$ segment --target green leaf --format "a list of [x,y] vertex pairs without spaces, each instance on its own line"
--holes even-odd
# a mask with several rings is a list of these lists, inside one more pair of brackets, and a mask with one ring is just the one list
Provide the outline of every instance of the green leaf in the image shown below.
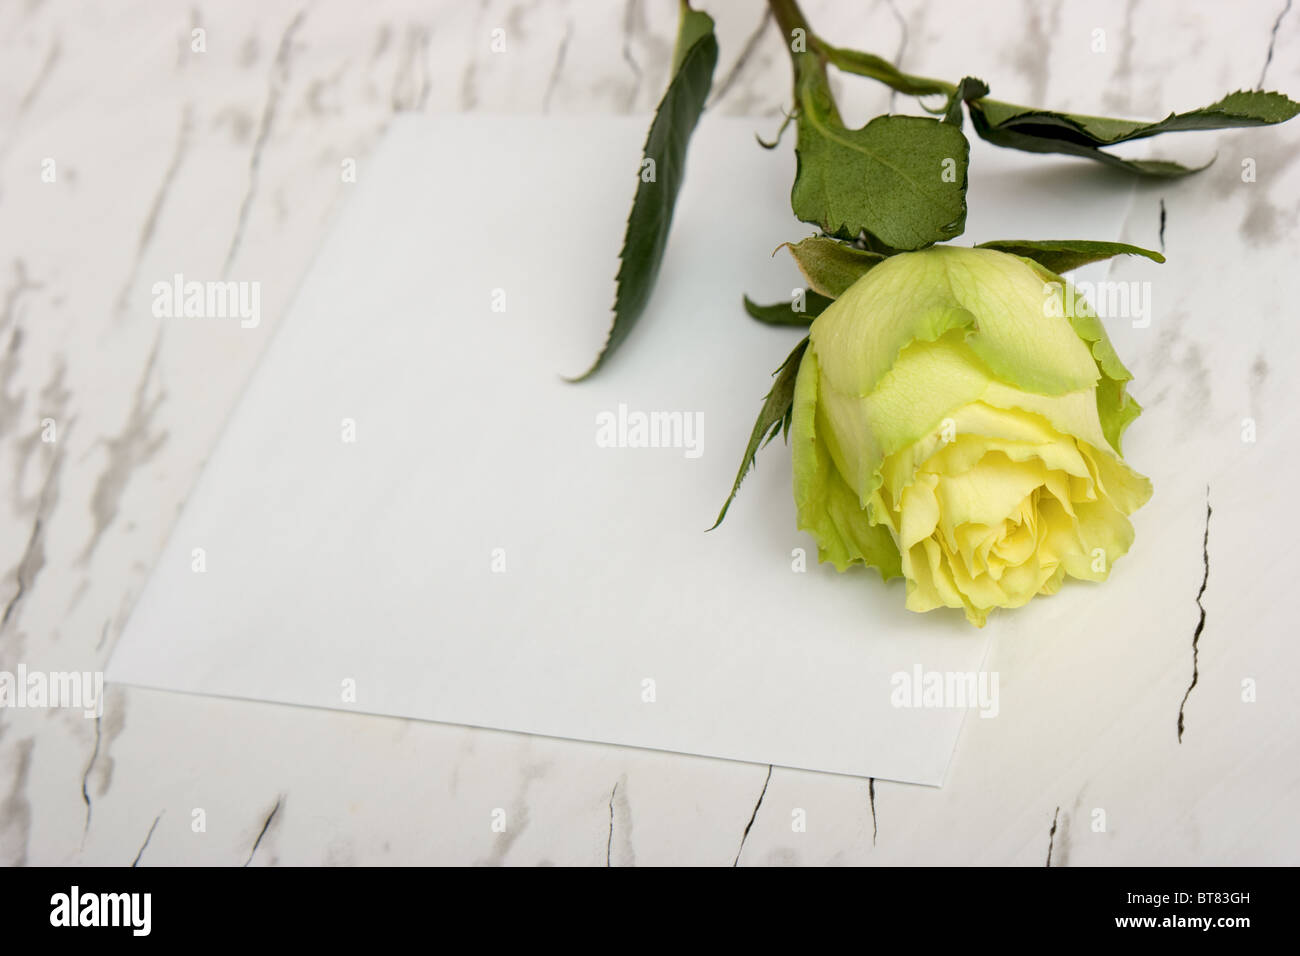
[[774,375],[775,381],[767,395],[751,434],[743,460],[731,490],[711,530],[721,524],[745,477],[755,463],[759,449],[769,443],[779,431],[787,439],[793,408],[793,399],[798,370],[809,340],[806,336],[797,345]]
[[1034,115],[1040,112],[1062,128],[1079,130],[1096,145],[1110,145],[1173,131],[1201,131],[1277,124],[1293,118],[1300,110],[1300,106],[1281,93],[1258,91],[1237,91],[1210,106],[1182,114],[1172,113],[1162,121],[1150,122],[1108,118],[1076,114],[1059,114],[999,104],[993,115],[997,116],[999,125],[1035,124],[1044,121]]
[[1073,155],[1086,158],[1142,175],[1170,178],[1194,173],[1206,167],[1188,167],[1172,161],[1156,160],[1133,160],[1125,159],[1092,146],[1061,137],[1055,129],[1049,126],[1038,128],[1028,126],[1001,128],[991,126],[980,104],[967,103],[976,134],[997,146],[1029,152]]
[[1165,262],[1165,257],[1158,252],[1123,243],[1085,240],[999,240],[977,244],[976,248],[986,248],[1032,259],[1053,272],[1060,273],[1119,255],[1140,255],[1159,263]]
[[1168,177],[1188,174],[1198,170],[1165,160],[1125,160],[1099,148],[1170,132],[1209,130],[1270,125],[1290,120],[1300,111],[1300,105],[1278,92],[1238,91],[1207,107],[1181,114],[1172,113],[1163,120],[1151,122],[1062,113],[1013,105],[985,98],[968,98],[967,103],[977,134],[996,145],[1028,151],[1077,155],[1143,174]]
[[965,198],[969,144],[959,128],[931,118],[889,115],[878,117],[859,130],[844,127],[820,64],[812,54],[797,54],[797,173],[791,199],[796,217],[818,225],[825,234],[851,239],[866,231],[894,250],[913,250],[959,235],[964,227],[966,212]]
[[911,95],[950,94],[954,91],[953,85],[944,81],[906,74],[897,69],[892,63],[876,55],[832,46],[818,39],[814,41],[817,49],[823,53],[829,61],[840,70],[878,80],[896,91]]
[[837,298],[863,275],[873,267],[886,259],[887,255],[877,252],[861,250],[847,243],[823,236],[814,236],[793,244],[786,244],[812,290],[829,298]]
[[771,305],[758,305],[745,296],[743,301],[746,312],[756,320],[765,324],[781,326],[807,327],[834,300],[809,289],[804,295],[804,308],[801,312],[794,309],[794,301],[776,303]]
[[587,371],[570,381],[581,381],[593,375],[628,335],[646,307],[659,272],[670,229],[676,200],[684,179],[687,145],[703,110],[718,57],[718,49],[709,15],[684,7],[678,38],[695,37],[680,58],[680,63],[658,107],[644,147],[637,188],[620,254],[613,322],[599,355]]
[[964,77],[949,97],[943,117],[943,122],[954,125],[960,130],[963,123],[962,105],[964,101],[981,98],[987,95],[989,88],[983,81],[972,77]]

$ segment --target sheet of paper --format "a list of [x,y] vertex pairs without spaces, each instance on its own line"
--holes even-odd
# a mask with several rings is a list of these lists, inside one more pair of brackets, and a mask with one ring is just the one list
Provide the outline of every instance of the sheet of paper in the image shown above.
[[[812,233],[790,216],[788,198],[794,163],[790,143],[768,153],[753,142],[771,123],[708,116],[698,130],[659,283],[641,325],[598,377],[575,386],[560,378],[584,370],[607,332],[618,253],[644,135],[645,119],[455,116],[399,118],[368,162],[201,476],[113,655],[109,680],[174,690],[368,712],[940,785],[967,710],[893,707],[895,674],[978,671],[999,616],[978,633],[956,611],[917,616],[903,610],[903,585],[860,569],[842,576],[817,564],[815,544],[795,528],[787,449],[778,441],[764,450],[723,526],[706,534],[731,483],[770,377],[802,333],[760,326],[741,312],[742,292],[762,301],[786,300],[800,279],[779,244]],[[994,238],[1116,238],[1130,196],[1083,163],[1030,157],[975,144],[968,242]],[[661,447],[637,447],[637,422],[652,413],[680,413]]]

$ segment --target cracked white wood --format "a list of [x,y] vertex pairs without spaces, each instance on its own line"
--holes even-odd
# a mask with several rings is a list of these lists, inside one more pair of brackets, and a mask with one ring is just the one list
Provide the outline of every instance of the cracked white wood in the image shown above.
[[[0,863],[180,863],[731,863],[793,863],[1004,862],[1051,864],[1300,862],[1300,733],[1287,675],[1300,663],[1289,606],[1295,550],[1272,543],[1290,531],[1299,344],[1286,283],[1299,252],[1297,126],[1157,139],[1155,153],[1218,162],[1185,182],[1146,184],[1122,240],[1167,248],[1165,267],[1120,262],[1114,275],[1152,281],[1157,300],[1150,328],[1111,328],[1146,408],[1125,449],[1157,481],[1157,498],[1139,514],[1138,544],[1186,597],[1178,619],[1152,620],[1118,575],[1104,595],[1133,602],[1132,630],[1062,643],[1047,611],[1025,614],[1025,631],[995,645],[988,666],[1002,674],[1002,716],[968,722],[943,791],[876,782],[848,779],[753,766],[403,721],[132,690],[111,690],[102,721],[29,710],[0,711]],[[157,322],[149,314],[149,285],[158,273],[218,274],[224,266],[264,276],[262,309],[268,332],[282,313],[342,192],[339,162],[365,156],[397,109],[646,113],[659,97],[672,49],[673,3],[443,3],[223,6],[9,4],[0,16],[0,372],[0,668],[100,669],[265,338]],[[1300,94],[1300,13],[1282,0],[1235,6],[1134,2],[992,4],[974,21],[940,0],[850,4],[806,3],[809,19],[843,44],[895,55],[914,73],[982,76],[1002,98],[1080,111],[1154,115],[1259,85]],[[759,3],[708,3],[719,22],[721,79],[750,51],[715,107],[774,133],[789,85],[784,52]],[[835,78],[847,119],[862,120],[890,105],[889,92],[850,77]],[[1181,744],[1176,719],[1192,675],[1208,486],[1212,511],[1197,685],[1186,701]],[[1161,449],[1178,445],[1202,452],[1202,474],[1162,474]],[[1240,701],[1244,678],[1258,681],[1258,702]],[[1239,440],[1244,418],[1259,427],[1253,447]],[[206,53],[191,53],[191,30],[206,30]],[[505,30],[506,52],[490,52],[491,30]],[[42,420],[55,421],[58,441],[41,442]],[[1256,161],[1257,182],[1241,182],[1244,159]],[[807,832],[792,831],[792,810],[806,811]],[[56,183],[41,182],[44,160],[55,160]],[[491,829],[495,808],[505,811],[506,832]],[[1092,831],[1095,809],[1105,810],[1106,832]]]

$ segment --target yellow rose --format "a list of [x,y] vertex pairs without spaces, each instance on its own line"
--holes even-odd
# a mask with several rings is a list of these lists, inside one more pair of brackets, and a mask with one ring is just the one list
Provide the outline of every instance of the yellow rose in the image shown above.
[[1149,499],[1151,482],[1122,462],[1119,437],[1141,408],[1124,390],[1130,378],[1094,313],[1067,289],[1065,280],[1031,260],[987,249],[935,247],[892,256],[863,276],[814,321],[797,377],[791,426],[795,496],[800,527],[816,536],[820,557],[842,571],[857,562],[877,567],[885,578],[905,576],[908,609],[962,608],[970,622],[982,627],[992,607],[1020,607],[1036,595],[1055,593],[1066,576],[1101,582],[1134,541],[1128,516]]

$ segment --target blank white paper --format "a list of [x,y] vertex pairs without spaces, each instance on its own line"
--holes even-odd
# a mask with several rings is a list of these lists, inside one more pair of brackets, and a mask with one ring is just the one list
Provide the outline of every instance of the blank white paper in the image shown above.
[[[892,707],[890,678],[900,671],[978,671],[999,615],[980,633],[956,611],[916,615],[903,610],[904,586],[861,568],[842,575],[817,564],[815,542],[796,530],[786,447],[769,444],[720,529],[706,534],[729,488],[772,373],[803,333],[760,326],[741,311],[742,293],[764,302],[786,299],[801,280],[780,243],[813,233],[789,213],[793,137],[772,153],[754,143],[772,123],[707,116],[697,131],[660,281],[639,327],[597,377],[576,386],[561,379],[588,366],[608,330],[617,259],[645,135],[645,118],[401,117],[368,161],[213,453],[114,652],[109,680],[187,692],[359,711],[935,785],[942,783],[966,710]],[[1086,163],[1027,156],[974,144],[969,242],[998,238],[1118,238],[1130,192],[1096,180]],[[678,411],[703,424],[691,447],[599,447],[597,416]],[[205,571],[193,570],[193,549],[203,548]]]

